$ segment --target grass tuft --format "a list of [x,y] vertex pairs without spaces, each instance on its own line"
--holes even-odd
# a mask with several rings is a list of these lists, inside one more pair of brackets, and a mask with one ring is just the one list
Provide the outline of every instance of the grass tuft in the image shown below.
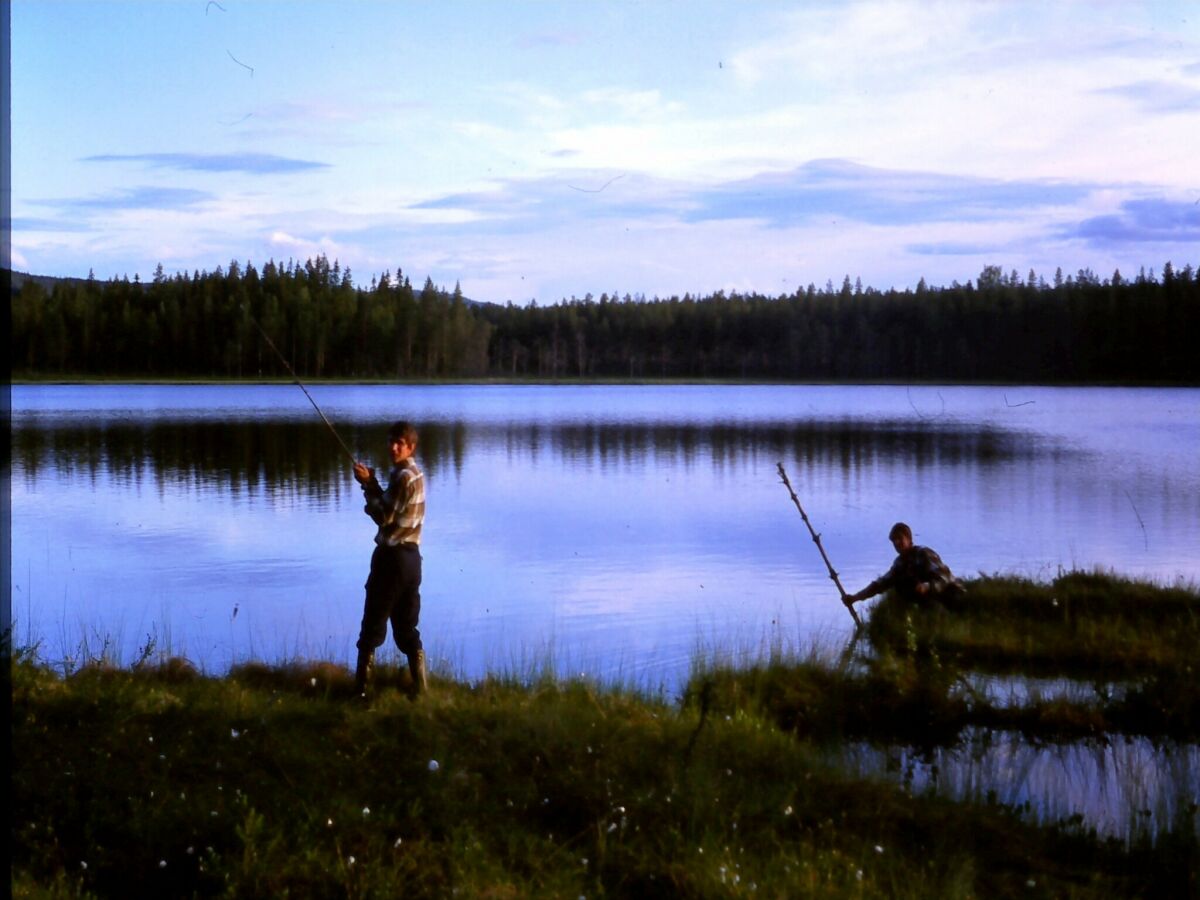
[[1008,577],[982,577],[968,582],[965,595],[916,605],[890,594],[872,608],[867,628],[871,643],[879,649],[900,652],[918,647],[962,668],[989,672],[1108,680],[1164,673],[1193,675],[1200,639],[1200,590],[1194,585],[1165,586],[1096,572],[1069,572],[1047,583]]

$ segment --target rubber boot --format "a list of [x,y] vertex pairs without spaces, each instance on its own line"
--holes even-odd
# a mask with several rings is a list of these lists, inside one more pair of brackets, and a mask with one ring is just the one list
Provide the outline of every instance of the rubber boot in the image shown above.
[[415,653],[407,655],[414,692],[418,694],[424,693],[428,690],[426,663],[426,657],[423,649],[418,649]]
[[360,696],[365,694],[367,687],[371,680],[374,668],[374,651],[364,651],[360,650],[358,654],[355,677],[355,695]]

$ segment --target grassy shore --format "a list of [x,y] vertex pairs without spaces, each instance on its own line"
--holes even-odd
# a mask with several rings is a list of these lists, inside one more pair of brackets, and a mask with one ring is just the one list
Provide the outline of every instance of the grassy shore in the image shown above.
[[1193,668],[1200,665],[1200,592],[1195,585],[1162,586],[1101,573],[1069,572],[1048,583],[1008,577],[981,578],[968,582],[965,594],[942,601],[912,607],[889,595],[872,610],[868,632],[872,644],[882,650],[900,652],[912,647],[959,667],[991,672],[1093,679],[1115,679],[1157,675],[1195,680]]
[[15,896],[97,896],[514,897],[1055,897],[1196,896],[1200,858],[1193,807],[1160,833],[1123,840],[1102,837],[1075,818],[1042,826],[999,802],[955,802],[879,779],[856,777],[830,761],[829,747],[855,738],[887,742],[942,735],[955,680],[919,616],[905,616],[910,637],[892,650],[875,618],[891,614],[878,606],[870,626],[879,645],[840,663],[781,659],[739,670],[698,665],[682,702],[583,680],[494,677],[472,684],[433,676],[429,694],[413,698],[406,672],[384,667],[369,698],[354,698],[349,670],[329,663],[246,664],[221,677],[205,677],[182,659],[161,658],[119,667],[97,659],[65,676],[26,649],[13,657],[13,889]]
[[[821,740],[860,739],[926,746],[952,746],[969,727],[1014,730],[1041,741],[1122,734],[1196,742],[1200,737],[1200,594],[1194,586],[1169,587],[1097,573],[1072,572],[1047,583],[1000,577],[968,581],[965,595],[913,606],[890,594],[870,610],[863,649],[847,653],[839,667],[816,660],[780,662],[738,670],[716,668],[693,680],[686,702],[708,703],[719,713],[752,709],[785,730]],[[974,675],[1008,675],[1019,702],[1003,702],[976,689]],[[1053,677],[1068,683],[1073,690],[1056,694],[1023,683],[1030,677]]]

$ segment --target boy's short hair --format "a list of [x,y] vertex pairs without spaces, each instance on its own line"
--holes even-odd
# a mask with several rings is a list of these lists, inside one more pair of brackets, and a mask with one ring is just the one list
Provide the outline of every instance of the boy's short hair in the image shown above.
[[905,536],[910,542],[912,539],[912,532],[910,527],[906,524],[902,522],[897,522],[892,527],[888,536],[890,540],[895,540],[901,536]]
[[393,423],[389,430],[388,435],[389,442],[390,441],[399,439],[415,447],[418,442],[418,432],[414,425],[406,420],[400,420]]

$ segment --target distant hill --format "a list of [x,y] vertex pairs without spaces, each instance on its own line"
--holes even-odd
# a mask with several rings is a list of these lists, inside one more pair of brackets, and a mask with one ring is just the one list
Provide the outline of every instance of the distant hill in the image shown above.
[[32,281],[44,289],[47,293],[52,292],[55,286],[59,284],[70,285],[81,285],[87,282],[88,278],[44,276],[20,272],[13,270],[11,274],[12,282],[12,291],[19,292],[27,281]]

